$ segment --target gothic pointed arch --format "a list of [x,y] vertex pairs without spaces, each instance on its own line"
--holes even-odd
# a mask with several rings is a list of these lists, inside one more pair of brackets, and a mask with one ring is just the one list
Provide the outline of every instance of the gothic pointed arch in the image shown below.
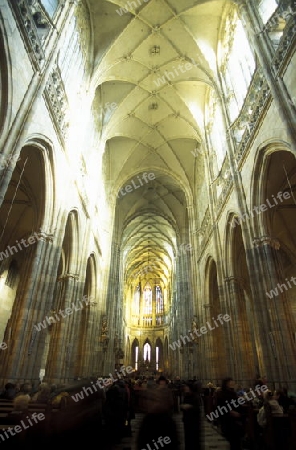
[[77,341],[75,360],[75,377],[80,378],[85,377],[90,374],[94,374],[98,369],[97,365],[92,356],[93,344],[97,338],[96,333],[96,327],[99,320],[99,310],[100,306],[97,297],[97,289],[96,282],[98,277],[97,272],[97,268],[95,255],[91,254],[87,260],[83,293],[82,299],[77,299],[77,308],[79,312],[75,317],[75,329],[76,327],[81,338]]
[[[52,310],[58,319],[52,328],[46,370],[46,375],[57,381],[60,376],[65,380],[73,377],[75,362],[75,353],[76,341],[74,331],[75,315],[68,316],[64,317],[60,311],[64,311],[64,309],[72,305],[73,294],[75,291],[76,284],[79,278],[78,271],[79,263],[78,259],[79,239],[79,221],[77,209],[69,212],[67,219],[56,277],[55,294],[52,301]],[[86,307],[84,302],[82,309]]]
[[[296,242],[294,236],[294,225],[296,218],[296,169],[295,156],[283,142],[274,140],[260,149],[254,169],[252,192],[253,208],[256,212],[254,220],[254,226],[257,232],[254,241],[254,245],[261,261],[264,255],[268,255],[269,265],[265,269],[265,281],[262,302],[269,306],[268,329],[268,340],[271,344],[272,352],[265,357],[266,364],[273,366],[275,357],[281,361],[274,370],[278,370],[278,377],[291,377],[292,370],[291,365],[295,364],[295,348],[296,304],[295,300],[296,284],[295,272],[296,268]],[[285,352],[283,348],[283,335],[288,336],[285,340]],[[260,206],[260,214],[256,213]],[[277,299],[276,304],[273,303],[273,299]]]
[[213,321],[217,316],[223,312],[221,306],[218,280],[217,265],[215,260],[210,256],[207,261],[205,272],[205,297],[207,300],[204,306],[205,313],[205,322],[209,321],[212,326],[213,330],[203,336],[204,341],[203,345],[205,350],[208,355],[208,369],[207,371],[209,379],[222,378],[225,376],[226,370],[226,364],[225,357],[220,357],[224,353],[225,337],[222,328],[214,326]]
[[136,372],[139,368],[139,359],[141,355],[139,345],[139,340],[136,338],[135,338],[132,343],[131,348],[131,362]]

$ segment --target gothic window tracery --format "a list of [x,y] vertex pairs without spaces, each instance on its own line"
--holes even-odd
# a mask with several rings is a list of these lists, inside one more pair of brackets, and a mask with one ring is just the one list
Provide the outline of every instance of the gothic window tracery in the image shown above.
[[159,314],[163,314],[164,310],[163,298],[161,290],[162,289],[158,286],[156,286],[156,313]]
[[146,285],[146,286],[144,289],[144,314],[148,315],[151,314],[152,314],[152,290],[150,286],[151,285]]
[[264,24],[266,24],[269,19],[276,9],[277,9],[278,5],[276,1],[274,0],[259,0],[258,9],[259,13]]
[[133,311],[134,314],[138,315],[140,312],[140,286],[137,286],[134,294]]
[[143,358],[144,356],[144,361],[149,361],[150,363],[151,359],[151,347],[149,343],[146,343],[144,346],[144,351]]
[[40,1],[44,8],[51,18],[54,16],[59,4],[59,0],[40,0]]
[[[225,24],[225,33],[220,43],[220,53],[219,57],[220,63],[220,69],[223,77],[222,86],[225,92],[225,95],[228,100],[228,108],[232,121],[237,117],[243,105],[251,81],[256,68],[256,62],[245,31],[243,25],[236,12],[233,12],[233,16],[228,18]],[[234,95],[228,96],[229,92]]]
[[135,370],[138,370],[138,364],[139,352],[139,348],[137,345],[135,348]]
[[132,294],[130,306],[131,321],[134,326],[150,327],[163,325],[165,322],[165,297],[162,286],[156,283],[151,285],[148,280],[144,285],[144,287],[141,287],[141,283],[132,288]]

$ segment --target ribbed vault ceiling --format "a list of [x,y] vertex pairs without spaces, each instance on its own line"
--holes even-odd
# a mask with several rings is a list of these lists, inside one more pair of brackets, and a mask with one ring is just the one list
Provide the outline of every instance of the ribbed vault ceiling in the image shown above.
[[[94,67],[92,85],[94,94],[93,109],[96,115],[104,149],[104,175],[106,184],[110,189],[110,200],[115,199],[119,190],[146,171],[155,173],[155,180],[117,199],[116,204],[116,222],[121,245],[125,255],[126,279],[131,280],[143,264],[147,264],[148,257],[157,259],[155,274],[160,277],[169,277],[173,266],[173,256],[176,252],[176,240],[187,226],[187,205],[194,203],[194,193],[204,181],[203,156],[195,151],[204,148],[205,124],[205,109],[211,89],[215,89],[217,79],[216,58],[223,14],[230,4],[230,0],[138,0],[127,2],[123,0],[111,1],[88,0],[94,36]],[[118,10],[126,7],[131,11],[126,13]]]

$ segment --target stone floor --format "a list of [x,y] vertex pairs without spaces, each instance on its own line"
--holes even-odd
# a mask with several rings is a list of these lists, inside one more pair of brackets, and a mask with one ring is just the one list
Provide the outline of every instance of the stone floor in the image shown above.
[[[214,426],[209,423],[205,418],[203,422],[204,442],[204,450],[218,449],[221,450],[229,450],[229,446],[228,442],[224,439]],[[135,445],[135,439],[137,435],[143,416],[144,415],[138,413],[135,418],[132,422],[132,437],[127,437],[122,439],[121,443],[116,446],[113,450],[136,450]],[[184,440],[183,429],[182,414],[180,413],[174,415],[174,420],[175,420],[180,438],[180,450],[184,450]]]

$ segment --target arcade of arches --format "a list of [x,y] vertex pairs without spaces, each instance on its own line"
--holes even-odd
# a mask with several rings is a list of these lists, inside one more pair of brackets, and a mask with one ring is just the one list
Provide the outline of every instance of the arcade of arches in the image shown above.
[[205,382],[218,381],[228,375],[247,385],[257,376],[266,375],[271,383],[296,389],[296,160],[296,100],[295,10],[293,1],[283,0],[70,0],[0,0],[0,341],[1,382],[45,379],[61,383],[84,377],[113,373],[123,365],[142,375],[163,373],[170,377],[199,378]]

